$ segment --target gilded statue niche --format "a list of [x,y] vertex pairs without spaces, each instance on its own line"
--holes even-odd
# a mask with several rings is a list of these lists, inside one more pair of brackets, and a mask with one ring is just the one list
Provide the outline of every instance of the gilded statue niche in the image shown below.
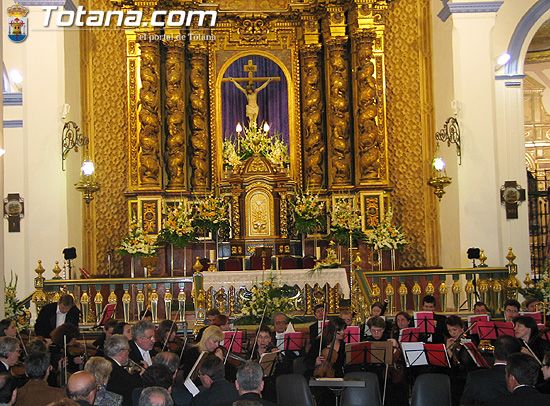
[[223,144],[224,140],[230,140],[239,148],[242,134],[238,135],[235,130],[237,123],[249,128],[252,119],[260,129],[265,121],[270,127],[269,135],[278,137],[288,146],[289,174],[295,181],[301,178],[301,146],[298,128],[298,115],[296,109],[296,83],[300,81],[291,69],[292,56],[289,51],[280,51],[269,52],[261,50],[250,52],[220,52],[214,63],[220,65],[213,67],[216,85],[211,88],[215,102],[214,111],[215,118],[214,125],[216,137],[212,150],[221,152],[212,153],[218,180],[223,180],[227,174],[224,170]]
[[245,202],[245,211],[247,219],[247,225],[246,236],[252,238],[265,238],[274,236],[274,217],[273,219],[274,207],[273,196],[267,189],[260,187],[252,188],[246,195]]

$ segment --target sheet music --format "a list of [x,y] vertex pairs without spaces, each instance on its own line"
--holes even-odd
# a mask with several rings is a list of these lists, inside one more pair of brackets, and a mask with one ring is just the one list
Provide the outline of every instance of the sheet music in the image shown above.
[[424,349],[424,343],[420,342],[402,342],[401,344],[406,364],[407,367],[415,366],[428,365],[428,361]]
[[192,395],[194,397],[200,392],[198,388],[193,382],[191,379],[187,378],[186,379],[184,382],[184,385]]

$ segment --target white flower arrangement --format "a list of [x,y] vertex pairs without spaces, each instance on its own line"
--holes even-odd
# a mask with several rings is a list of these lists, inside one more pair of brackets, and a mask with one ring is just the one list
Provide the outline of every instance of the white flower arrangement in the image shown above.
[[369,233],[367,234],[366,241],[367,244],[372,246],[374,250],[389,249],[396,249],[400,248],[408,243],[404,233],[399,228],[392,225],[393,213],[391,207],[387,212],[382,222]]
[[157,236],[150,236],[145,233],[141,226],[138,225],[137,221],[132,221],[130,225],[130,232],[122,241],[118,250],[121,254],[129,255],[135,257],[143,256],[144,257],[150,257],[155,255],[159,247],[156,244]]

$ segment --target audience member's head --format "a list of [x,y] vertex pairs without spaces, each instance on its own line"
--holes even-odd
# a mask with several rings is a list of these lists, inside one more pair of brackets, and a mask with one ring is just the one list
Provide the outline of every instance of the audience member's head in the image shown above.
[[170,394],[167,389],[160,387],[149,387],[144,389],[143,390],[140,396],[138,406],[173,406],[173,401]]
[[173,383],[173,373],[164,365],[151,365],[146,369],[142,375],[143,387],[150,387],[157,386],[162,387],[169,390]]
[[274,328],[275,332],[280,334],[285,332],[289,323],[288,318],[285,314],[281,312],[276,312],[272,317],[272,321]]
[[120,365],[125,366],[128,362],[128,358],[129,346],[128,339],[123,335],[115,334],[107,339],[104,346],[104,352],[106,356],[111,358],[117,361]]
[[106,385],[108,381],[112,371],[112,365],[109,361],[102,357],[93,356],[87,361],[85,365],[84,370],[93,374],[95,378],[98,385]]
[[2,404],[10,406],[15,404],[17,395],[17,389],[16,380],[8,373],[0,373],[0,404]]
[[18,362],[19,358],[20,350],[19,342],[16,338],[5,336],[0,338],[0,359],[4,362],[10,367],[14,365]]
[[473,310],[474,314],[479,315],[486,314],[490,314],[490,312],[488,306],[483,302],[479,301],[475,303],[474,306]]
[[517,338],[510,336],[505,335],[497,338],[494,349],[494,355],[495,361],[503,362],[507,362],[508,357],[512,354],[520,352],[522,347],[522,343]]
[[422,306],[422,310],[424,311],[428,311],[435,312],[436,302],[436,300],[434,296],[430,295],[426,295],[423,299]]
[[534,386],[537,382],[540,370],[540,366],[538,361],[530,355],[522,353],[516,353],[510,355],[507,360],[506,371],[506,381],[509,392],[513,392],[515,388],[521,385],[525,385]]
[[174,376],[176,374],[179,366],[179,359],[177,355],[171,352],[165,351],[166,352],[161,352],[154,356],[152,360],[152,365],[163,365],[167,367]]
[[7,318],[0,321],[0,336],[4,336],[15,337],[17,336],[17,328],[15,320],[9,319],[11,318]]
[[132,329],[132,334],[133,340],[137,346],[146,351],[152,350],[154,345],[155,339],[155,328],[153,324],[149,321],[145,320],[141,320],[134,325]]
[[526,316],[518,316],[513,319],[514,327],[514,331],[515,337],[524,341],[528,343],[539,335],[538,327],[536,321],[532,317]]
[[211,388],[212,383],[225,377],[225,368],[222,360],[217,356],[215,354],[209,353],[202,359],[200,364],[198,368],[198,372],[202,385],[206,388]]
[[96,379],[92,373],[85,371],[78,371],[70,376],[67,383],[66,391],[69,398],[76,401],[82,400],[87,401],[91,405],[93,405],[95,399],[97,388]]
[[50,359],[50,354],[47,352],[30,352],[26,358],[25,363],[25,372],[29,379],[47,379],[48,374],[51,370]]
[[209,352],[213,351],[218,347],[220,342],[224,339],[224,335],[220,327],[212,325],[206,328],[203,332],[201,339],[197,345],[199,351],[209,351]]
[[261,394],[264,386],[263,377],[263,369],[257,362],[253,361],[246,361],[238,370],[236,376],[236,380],[235,385],[240,395],[251,392]]
[[505,319],[507,321],[511,321],[516,317],[519,315],[520,308],[520,304],[517,300],[511,299],[509,299],[505,301],[503,306]]

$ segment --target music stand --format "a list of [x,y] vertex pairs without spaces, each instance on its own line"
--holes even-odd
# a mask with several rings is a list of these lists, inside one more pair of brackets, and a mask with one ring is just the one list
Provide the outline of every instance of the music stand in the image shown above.
[[421,311],[423,312],[414,312],[414,319],[415,327],[425,334],[435,334],[436,321],[434,317],[434,312]]
[[260,357],[258,364],[262,367],[263,371],[263,376],[264,378],[268,377],[272,375],[274,371],[274,366],[277,359],[281,351],[274,351],[276,352],[263,353]]
[[410,328],[404,328],[400,330],[399,338],[399,342],[416,342],[420,341],[420,337],[421,331],[419,328],[412,327]]
[[383,392],[383,400],[382,404],[384,404],[387,385],[387,381],[389,365],[393,364],[393,344],[389,341],[382,341],[378,342],[366,342],[350,343],[345,345],[346,357],[346,365],[353,365],[380,364],[385,364],[385,368]]
[[468,316],[467,321],[468,319],[468,326],[473,326],[471,330],[471,334],[478,335],[479,335],[479,332],[477,324],[479,322],[486,322],[490,321],[490,316],[486,314],[482,315],[480,315]]
[[291,333],[285,333],[284,338],[284,350],[287,351],[301,351],[303,347],[304,343],[303,344],[304,340],[303,333],[301,332],[295,332]]
[[538,311],[540,312],[520,312],[518,313],[522,316],[525,316],[533,318],[537,323],[543,323],[543,317],[542,312]]
[[490,368],[490,366],[486,360],[479,351],[478,349],[473,342],[464,342],[463,345],[467,350],[468,353],[477,366],[481,368]]
[[358,326],[349,326],[345,328],[344,333],[344,342],[347,343],[356,343],[360,342],[360,327]]
[[401,343],[406,364],[407,367],[428,365],[433,366],[445,367],[450,368],[450,362],[444,344],[427,344],[420,342],[412,342],[408,343]]
[[[223,331],[224,336],[223,345],[228,351],[233,353],[240,354],[243,352],[243,335],[244,337],[243,331]],[[235,338],[232,337],[235,336]]]
[[112,318],[115,313],[116,309],[116,303],[110,303],[104,306],[101,316],[98,323],[95,327],[99,327],[105,325],[105,324],[108,320]]

